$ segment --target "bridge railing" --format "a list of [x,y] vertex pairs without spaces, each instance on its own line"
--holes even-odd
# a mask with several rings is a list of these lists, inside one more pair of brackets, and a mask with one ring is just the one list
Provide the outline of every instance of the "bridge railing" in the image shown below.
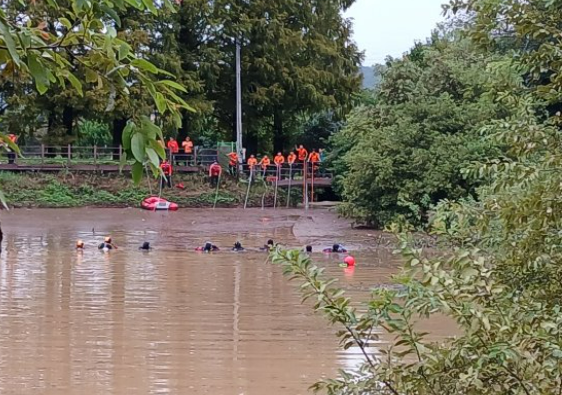
[[242,173],[239,175],[247,179],[251,175],[254,180],[259,179],[274,183],[276,180],[286,180],[290,179],[295,180],[302,180],[305,175],[304,168],[307,172],[306,175],[307,179],[318,178],[332,178],[332,175],[326,171],[324,167],[319,163],[311,164],[313,163],[308,162],[304,164],[302,162],[291,164],[285,163],[281,165],[271,164],[265,167],[261,165],[250,166],[247,164],[242,164]]
[[[15,158],[14,162],[18,164],[33,165],[47,165],[51,164],[66,165],[84,164],[95,165],[111,164],[116,165],[120,164],[123,154],[122,146],[95,146],[61,145],[35,145],[31,146],[20,146],[22,156]],[[207,149],[201,148],[196,150],[191,154],[186,154],[181,151],[176,154],[172,154],[166,149],[167,157],[179,166],[205,166],[209,165],[219,158],[217,149]]]

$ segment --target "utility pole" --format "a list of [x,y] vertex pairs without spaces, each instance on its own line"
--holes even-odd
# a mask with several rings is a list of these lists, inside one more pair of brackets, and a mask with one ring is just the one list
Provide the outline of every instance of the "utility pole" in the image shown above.
[[237,134],[236,145],[236,152],[238,156],[239,162],[241,164],[243,163],[243,159],[242,154],[243,154],[242,131],[242,99],[241,76],[241,49],[240,38],[235,38],[236,46],[236,130]]

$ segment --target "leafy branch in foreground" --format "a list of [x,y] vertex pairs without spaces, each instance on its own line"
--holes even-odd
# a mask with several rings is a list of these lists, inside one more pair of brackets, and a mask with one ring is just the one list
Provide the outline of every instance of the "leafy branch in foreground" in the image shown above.
[[[562,387],[561,372],[562,351],[560,306],[549,306],[515,293],[503,284],[478,250],[455,250],[445,258],[428,259],[421,250],[409,248],[411,240],[402,235],[400,250],[406,261],[403,273],[394,279],[399,286],[395,289],[375,289],[368,300],[356,308],[332,280],[323,279],[323,269],[314,265],[309,257],[297,251],[275,251],[271,261],[282,266],[284,274],[301,282],[302,300],[315,299],[314,309],[325,314],[331,323],[340,325],[344,328],[338,334],[342,348],[358,347],[363,355],[363,362],[353,371],[340,371],[339,378],[322,381],[312,387],[314,391],[330,394],[452,394],[558,394]],[[418,322],[436,316],[446,316],[456,323],[459,334],[435,343],[426,339],[427,334],[416,330]],[[378,349],[380,337],[390,346],[384,349]]]
[[164,150],[157,146],[156,140],[162,137],[162,131],[149,118],[150,112],[154,111],[173,120],[175,127],[180,127],[182,121],[181,110],[193,110],[180,95],[186,93],[185,87],[174,81],[176,77],[147,60],[146,50],[135,50],[123,37],[120,16],[132,11],[140,13],[162,14],[176,12],[172,0],[73,0],[67,1],[55,0],[27,2],[20,0],[0,8],[0,81],[23,87],[29,93],[33,87],[40,96],[55,88],[64,89],[68,86],[71,96],[85,97],[85,91],[107,98],[106,112],[114,111],[116,99],[131,101],[131,90],[137,87],[148,93],[153,102],[152,108],[142,108],[132,112],[124,138],[125,159],[133,161],[133,179],[139,183],[143,165],[149,165],[155,174],[159,171],[159,158],[164,158]]

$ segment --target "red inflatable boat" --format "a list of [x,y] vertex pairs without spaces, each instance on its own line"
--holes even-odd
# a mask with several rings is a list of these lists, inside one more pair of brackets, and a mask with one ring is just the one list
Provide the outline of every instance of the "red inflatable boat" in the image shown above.
[[176,203],[170,202],[165,199],[157,197],[148,197],[141,202],[141,208],[146,210],[155,211],[160,210],[173,211],[177,211],[179,207]]

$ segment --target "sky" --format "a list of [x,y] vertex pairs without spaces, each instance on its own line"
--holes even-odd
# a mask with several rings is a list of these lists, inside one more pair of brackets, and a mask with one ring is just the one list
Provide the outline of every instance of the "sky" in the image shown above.
[[423,40],[430,35],[437,23],[443,21],[441,5],[447,0],[356,0],[355,4],[345,13],[346,17],[354,18],[354,38],[360,49],[365,51],[365,59],[363,63],[366,67],[377,63],[382,63],[387,55],[399,57],[413,47],[414,41]]

